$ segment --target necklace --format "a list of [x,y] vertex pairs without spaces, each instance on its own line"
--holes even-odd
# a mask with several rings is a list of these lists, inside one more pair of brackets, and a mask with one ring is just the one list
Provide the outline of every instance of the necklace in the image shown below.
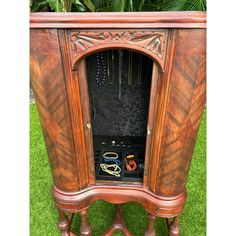
[[105,81],[106,77],[106,69],[104,59],[103,53],[101,52],[102,53],[97,53],[96,55],[97,69],[96,74],[96,78],[95,78],[98,85],[103,85]]
[[119,78],[118,76],[119,80],[119,92],[118,97],[121,102],[121,97],[122,91],[121,93],[122,79],[122,60],[123,54],[122,50],[119,50],[119,59],[118,57],[119,61]]
[[[114,67],[115,59],[114,50],[112,50],[111,53],[111,60],[112,58],[111,67],[111,71],[112,75],[110,79],[108,76],[109,82],[111,84],[113,84],[114,80],[114,78],[115,74],[114,76],[115,65]],[[110,54],[108,54],[108,61],[110,65]]]
[[128,85],[131,86],[132,82],[132,68],[133,54],[130,50],[129,52],[129,56],[128,69]]
[[109,52],[111,51],[107,51],[107,77],[109,81],[110,84],[110,53]]
[[140,86],[141,82],[142,70],[142,66],[143,56],[141,55],[139,55],[138,71],[138,82],[137,82]]
[[[121,168],[117,165],[115,164],[100,164],[101,169],[105,172],[111,175],[113,175],[117,177],[120,177]],[[108,168],[113,168],[113,170],[111,169]]]

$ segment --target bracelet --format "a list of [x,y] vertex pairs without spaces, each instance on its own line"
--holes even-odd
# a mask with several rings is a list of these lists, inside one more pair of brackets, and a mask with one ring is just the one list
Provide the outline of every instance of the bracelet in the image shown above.
[[[113,160],[118,158],[118,154],[115,152],[106,152],[103,154],[103,158],[106,159]],[[114,156],[111,156],[112,155]]]
[[[114,164],[108,165],[110,164],[100,164],[101,169],[105,172],[111,175],[113,175],[117,177],[120,177],[120,174],[119,174],[121,171],[121,169],[118,165]],[[113,170],[109,170],[108,168],[114,168]]]
[[129,159],[131,158],[134,158],[136,156],[134,154],[130,154],[125,157]]
[[137,168],[137,162],[136,164],[135,160],[130,160],[127,162],[126,158],[125,160],[126,165],[125,163],[125,165],[127,170],[130,171],[135,171]]
[[112,162],[117,165],[121,165],[121,161],[116,159],[112,160],[113,159],[104,159],[104,162]]

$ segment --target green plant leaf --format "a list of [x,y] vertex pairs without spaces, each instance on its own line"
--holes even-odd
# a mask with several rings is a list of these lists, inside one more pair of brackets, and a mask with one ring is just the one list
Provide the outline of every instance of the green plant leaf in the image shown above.
[[144,4],[145,0],[140,0],[140,1],[138,9],[140,11],[142,11]]
[[128,0],[127,3],[128,4],[127,9],[129,11],[134,11],[133,0]]
[[34,12],[42,10],[42,9],[48,5],[48,1],[46,0],[38,0],[36,1],[31,1],[30,4],[30,8],[31,12]]
[[133,0],[132,2],[133,8],[128,9],[128,11],[137,11],[135,12],[139,11],[143,11],[142,10],[145,0]]
[[73,0],[61,0],[62,3],[63,1],[63,11],[67,12],[71,12],[72,4]]
[[48,0],[49,5],[51,9],[57,12],[62,12],[62,5],[60,0]]
[[[90,0],[82,0],[83,3],[90,11],[94,12],[95,11],[95,7],[92,1]],[[79,0],[75,0],[77,1]]]
[[51,9],[56,11],[57,12],[70,12],[71,10],[72,4],[72,0],[48,0],[49,5],[51,8]]
[[158,1],[156,0],[154,4],[156,8],[161,11],[206,11],[206,0],[164,0]]
[[82,12],[86,11],[86,7],[82,4],[80,0],[73,0],[72,2],[75,8],[75,11]]
[[43,10],[47,10],[48,5],[54,11],[58,12],[83,11],[89,11],[96,12],[94,11],[107,12],[105,11],[112,12],[135,11],[206,11],[206,0],[30,0],[30,8],[32,12]]
[[112,3],[112,11],[115,12],[123,12],[125,8],[126,2],[125,0],[113,0]]
[[186,10],[195,11],[206,11],[206,0],[186,0],[181,10],[186,11]]

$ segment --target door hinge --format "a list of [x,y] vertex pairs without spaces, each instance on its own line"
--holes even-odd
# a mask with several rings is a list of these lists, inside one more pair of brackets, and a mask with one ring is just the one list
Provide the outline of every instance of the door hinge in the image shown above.
[[88,129],[91,129],[92,126],[91,123],[87,123],[86,126]]
[[151,134],[151,130],[148,126],[147,128],[147,135],[150,135]]

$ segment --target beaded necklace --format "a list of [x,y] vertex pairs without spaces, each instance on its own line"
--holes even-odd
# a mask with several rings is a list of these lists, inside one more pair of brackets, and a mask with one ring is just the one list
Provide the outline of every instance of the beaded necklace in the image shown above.
[[102,52],[101,53],[97,53],[96,56],[97,67],[96,76],[95,78],[98,85],[103,85],[106,79],[107,71],[106,73],[106,68],[104,60],[104,56]]
[[[111,175],[113,175],[117,177],[120,177],[121,168],[117,165],[115,164],[102,164],[104,163],[100,164],[101,169],[105,172]],[[113,168],[113,170],[112,170],[108,168]]]

